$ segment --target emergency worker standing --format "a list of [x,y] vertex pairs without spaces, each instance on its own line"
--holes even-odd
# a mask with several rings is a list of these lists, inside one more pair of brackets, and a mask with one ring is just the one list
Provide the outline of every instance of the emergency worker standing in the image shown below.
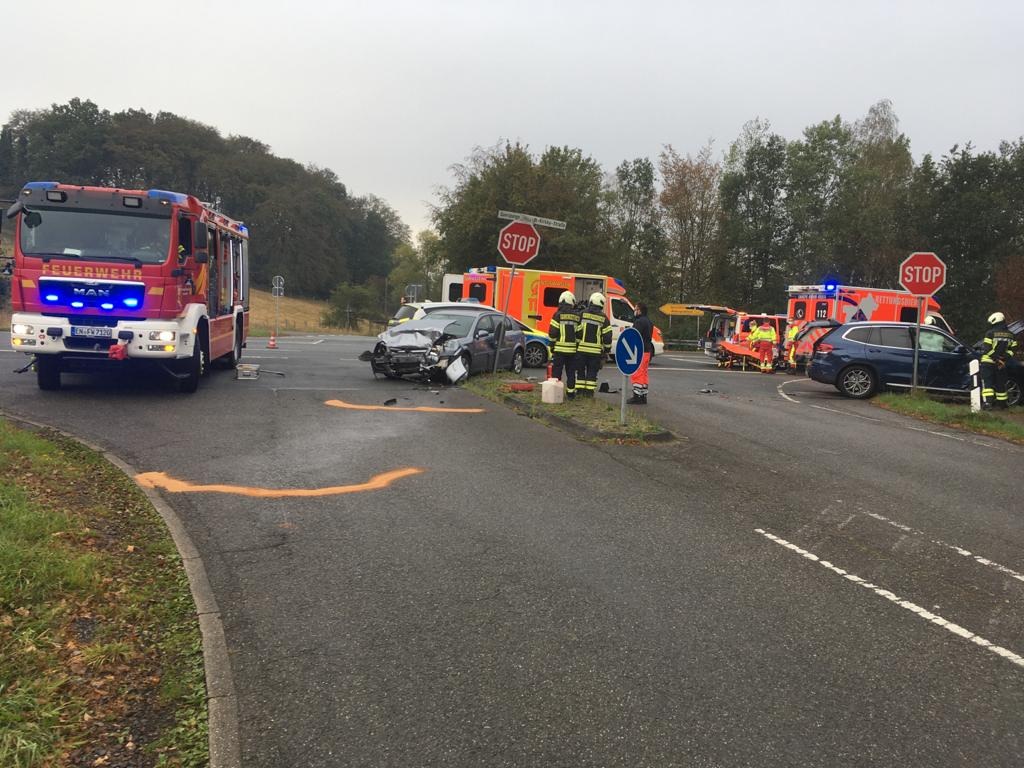
[[594,398],[597,387],[597,376],[603,360],[609,353],[611,348],[612,330],[610,322],[605,312],[605,296],[599,292],[594,292],[589,298],[589,302],[581,315],[581,332],[579,337],[578,350],[579,371],[577,381],[577,387],[582,397]]
[[794,321],[787,327],[786,338],[787,368],[790,373],[796,372],[796,338],[802,329],[803,324],[798,321]]
[[749,345],[759,354],[759,365],[761,373],[774,373],[773,361],[775,348],[778,342],[778,335],[776,329],[769,319],[765,318],[760,326],[755,329],[748,338]]
[[982,342],[982,354],[980,364],[980,370],[982,381],[982,407],[990,410],[994,406],[1001,409],[1008,408],[1008,401],[1006,364],[1013,355],[1017,347],[1017,342],[1013,334],[1008,330],[1003,313],[995,312],[988,317],[989,327]]
[[643,340],[644,347],[641,365],[631,377],[633,396],[626,402],[630,404],[647,404],[649,377],[649,365],[654,351],[652,338],[653,332],[653,324],[647,314],[648,310],[645,303],[637,303],[635,310],[635,316],[633,326],[640,334]]
[[566,290],[559,295],[559,306],[549,325],[549,336],[552,353],[552,378],[560,380],[564,368],[566,380],[565,391],[567,400],[574,399],[576,392],[577,351],[579,335],[580,316],[575,307],[576,298],[571,291]]

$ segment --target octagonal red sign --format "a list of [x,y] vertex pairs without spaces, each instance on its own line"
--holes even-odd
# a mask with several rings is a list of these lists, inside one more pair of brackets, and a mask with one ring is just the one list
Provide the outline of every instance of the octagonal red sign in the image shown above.
[[532,224],[522,221],[514,221],[503,227],[499,234],[498,251],[507,263],[518,266],[523,266],[535,257],[539,251],[540,238],[536,229]]
[[912,254],[903,261],[899,270],[899,282],[904,289],[917,296],[931,296],[943,287],[946,281],[946,265],[935,253],[927,252],[920,252]]

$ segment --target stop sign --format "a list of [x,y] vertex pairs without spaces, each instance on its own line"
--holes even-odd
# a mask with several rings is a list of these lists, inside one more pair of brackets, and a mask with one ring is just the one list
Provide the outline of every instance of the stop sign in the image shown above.
[[499,234],[498,251],[507,263],[518,266],[524,266],[537,255],[539,250],[540,238],[536,229],[532,224],[522,221],[514,221],[503,227]]
[[912,294],[920,296],[931,296],[943,287],[946,281],[946,265],[935,253],[927,252],[919,252],[912,254],[902,262],[899,271],[899,281],[901,286]]

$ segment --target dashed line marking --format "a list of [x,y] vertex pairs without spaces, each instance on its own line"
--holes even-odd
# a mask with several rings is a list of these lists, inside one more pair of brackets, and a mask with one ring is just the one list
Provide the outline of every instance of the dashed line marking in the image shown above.
[[994,569],[1024,583],[1024,575],[1010,568],[971,552],[957,545],[951,544],[938,539],[932,538],[926,533],[873,512],[865,512],[867,516],[892,526],[903,532],[926,538],[933,544],[949,549],[964,557],[969,557],[980,564]]
[[1024,670],[1024,658],[1010,650],[1000,646],[972,632],[897,595],[837,566],[798,546],[759,528],[755,532],[811,561],[816,563],[851,582],[871,591],[876,594],[930,622],[986,650],[1011,662]]
[[327,406],[354,410],[373,411],[394,411],[440,413],[450,413],[469,414],[484,413],[485,409],[477,408],[448,408],[429,406],[403,407],[399,406],[373,405],[364,405],[348,403],[341,400],[333,399],[325,402]]
[[385,489],[397,480],[425,472],[419,468],[405,468],[375,475],[365,483],[310,489],[271,489],[221,484],[199,485],[174,478],[162,472],[139,473],[135,478],[137,483],[146,488],[157,488],[174,493],[221,493],[262,498],[317,497],[354,493]]

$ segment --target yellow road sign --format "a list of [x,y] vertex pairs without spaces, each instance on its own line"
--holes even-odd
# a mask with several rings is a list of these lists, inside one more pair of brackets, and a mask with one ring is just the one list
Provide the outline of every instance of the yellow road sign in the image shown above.
[[659,308],[662,313],[672,316],[699,316],[703,314],[702,310],[693,308],[685,304],[672,303],[668,303]]

